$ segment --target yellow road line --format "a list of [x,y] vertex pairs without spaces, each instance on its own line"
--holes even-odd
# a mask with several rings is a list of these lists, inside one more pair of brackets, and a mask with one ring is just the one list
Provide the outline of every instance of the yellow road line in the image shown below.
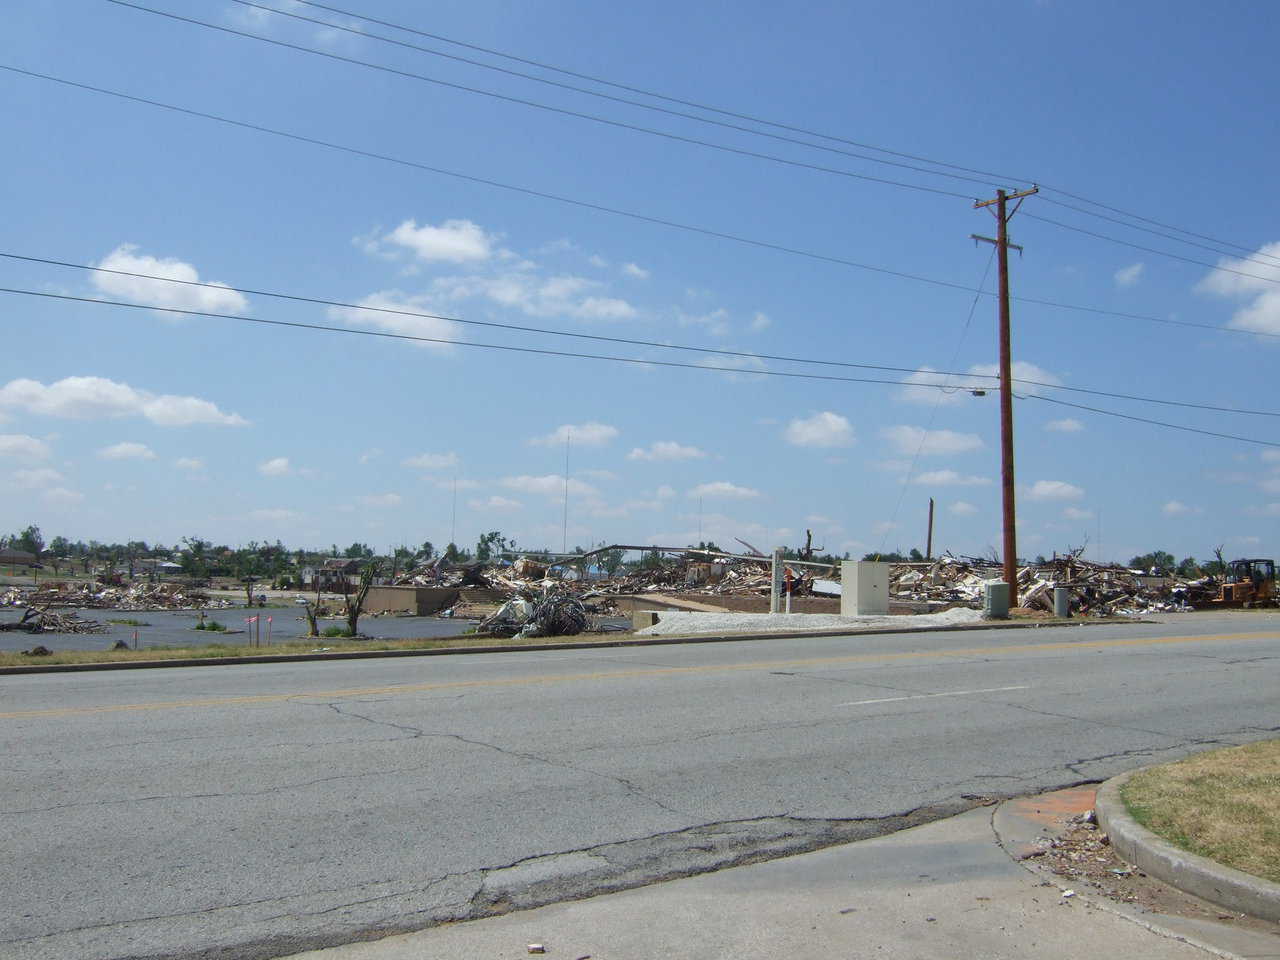
[[947,651],[930,650],[760,661],[732,664],[655,668],[458,681],[442,681],[316,691],[243,696],[0,712],[0,719],[72,717],[111,713],[270,704],[294,700],[335,699],[375,695],[392,695],[432,691],[548,684],[753,671],[932,658],[960,658],[1015,653],[1034,653],[1199,643],[1213,643],[1280,639],[1280,632],[1252,633],[1075,641],[989,646]]

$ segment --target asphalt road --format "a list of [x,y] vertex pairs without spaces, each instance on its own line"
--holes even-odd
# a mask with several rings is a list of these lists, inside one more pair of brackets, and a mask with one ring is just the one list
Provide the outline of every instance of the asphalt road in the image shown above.
[[1280,724],[1280,615],[1206,616],[1163,624],[826,638],[579,651],[0,677],[0,740],[3,744],[0,955],[7,958],[264,957],[685,874],[871,835],[966,808],[974,795],[1008,796],[1068,785],[1204,748],[1275,736]]

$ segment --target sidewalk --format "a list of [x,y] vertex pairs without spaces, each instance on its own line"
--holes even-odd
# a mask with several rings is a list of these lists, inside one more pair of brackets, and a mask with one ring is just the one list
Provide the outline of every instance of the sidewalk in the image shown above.
[[949,960],[965,956],[987,960],[1067,960],[1118,956],[1131,960],[1202,960],[1206,957],[1280,957],[1280,937],[1198,920],[1172,931],[1178,918],[1121,914],[1128,908],[1078,892],[1068,898],[1048,873],[1014,859],[1027,851],[1048,822],[1092,802],[1092,789],[1036,798],[1023,807],[979,807],[964,814],[888,836],[801,855],[502,916],[449,925],[372,942],[298,954],[294,960],[513,960],[529,956],[529,944],[543,944],[546,957],[580,960],[653,960],[657,958],[825,960],[874,957]]

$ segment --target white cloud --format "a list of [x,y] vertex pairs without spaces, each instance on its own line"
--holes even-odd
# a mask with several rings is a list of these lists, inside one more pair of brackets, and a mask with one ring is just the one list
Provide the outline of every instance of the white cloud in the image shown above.
[[465,478],[451,479],[446,478],[435,481],[435,488],[446,491],[451,491],[456,490],[461,491],[477,489],[480,485],[477,481]]
[[1170,500],[1163,505],[1162,512],[1167,515],[1174,516],[1188,513],[1190,509],[1186,504],[1176,500]]
[[98,456],[103,459],[114,460],[136,459],[143,460],[156,460],[156,454],[144,444],[136,442],[122,442],[102,448],[98,452]]
[[882,429],[881,434],[894,447],[896,452],[903,455],[914,455],[918,452],[923,455],[946,455],[962,453],[980,449],[983,445],[982,439],[977,435],[945,430],[928,431],[916,426],[899,425]]
[[[958,386],[959,379],[934,372],[933,368],[925,366],[903,378],[902,383],[906,385],[899,393],[899,398],[905,402],[924,405],[956,405],[964,398]],[[947,385],[950,389],[943,390],[930,385]]]
[[[553,497],[563,497],[566,485],[563,476],[552,475],[538,476],[522,475],[502,479],[499,483],[506,488],[522,492]],[[571,496],[598,496],[598,491],[590,485],[571,477],[568,481],[568,490]]]
[[494,238],[471,220],[448,219],[438,226],[427,224],[419,226],[413,218],[405,221],[379,240],[373,242],[371,252],[377,252],[387,247],[398,247],[406,250],[422,262],[442,262],[458,264],[482,262],[493,256]]
[[564,446],[567,440],[572,447],[592,447],[605,445],[618,436],[619,432],[616,427],[593,421],[581,424],[563,424],[549,434],[531,439],[529,444],[547,446]]
[[762,312],[756,312],[750,323],[750,329],[754,332],[759,332],[768,328],[772,323],[771,318]]
[[1065,418],[1051,421],[1046,424],[1046,429],[1053,432],[1070,433],[1080,432],[1084,430],[1084,426],[1081,421],[1074,418]]
[[375,508],[388,508],[397,506],[401,504],[402,498],[399,494],[388,492],[389,493],[364,495],[358,497],[358,501],[365,506]]
[[1123,288],[1128,288],[1134,286],[1139,282],[1144,271],[1144,263],[1139,262],[1117,270],[1114,275],[1114,281],[1117,286]]
[[262,508],[250,511],[249,516],[253,521],[261,523],[284,523],[293,520],[299,516],[298,512],[285,508]]
[[918,485],[935,486],[972,486],[987,485],[991,483],[990,479],[985,477],[972,475],[962,475],[950,468],[922,473],[916,476],[913,482]]
[[10,476],[12,484],[22,489],[36,489],[45,488],[64,483],[65,479],[61,473],[53,468],[40,467],[29,469],[19,469]]
[[1035,482],[1027,492],[1028,499],[1041,502],[1050,501],[1079,500],[1084,497],[1085,492],[1082,488],[1066,482],[1057,480],[1041,480]]
[[472,510],[481,511],[509,511],[519,509],[524,505],[519,501],[498,495],[493,495],[486,499],[473,499],[468,501],[468,505]]
[[725,379],[738,382],[754,380],[753,372],[767,369],[765,362],[760,358],[752,355],[740,356],[722,356],[714,355],[703,357],[697,361],[697,365],[704,368],[727,371]]
[[[1019,360],[1011,363],[1011,375],[1015,381],[1032,381],[1049,385],[1061,385],[1062,381],[1055,375],[1032,363]],[[967,382],[969,387],[976,387],[991,390],[998,389],[998,379],[992,379],[998,377],[999,369],[997,363],[971,365],[968,369],[968,373],[972,379]],[[1015,384],[1017,394],[1034,394],[1037,390],[1024,384]]]
[[424,453],[407,458],[402,461],[402,466],[425,470],[439,470],[457,467],[459,463],[459,458],[455,452],[451,451],[443,454]]
[[[970,397],[970,391],[981,390],[993,395],[998,392],[998,364],[974,364],[963,374],[948,376],[926,366],[907,376],[901,381],[905,386],[898,396],[905,402],[929,405],[953,406]],[[1011,366],[1011,375],[1016,380],[1033,381],[1050,385],[1061,385],[1059,378],[1034,364],[1026,361],[1014,361]],[[1036,389],[1025,384],[1015,384],[1019,394],[1034,394]]]
[[[1198,292],[1214,294],[1225,298],[1249,301],[1235,311],[1229,327],[1260,333],[1280,333],[1280,289],[1276,285],[1280,280],[1280,265],[1254,261],[1280,257],[1280,241],[1261,246],[1253,260],[1224,258],[1220,260],[1217,268],[1200,281],[1196,288]],[[1233,270],[1239,273],[1228,273],[1223,270]]]
[[603,269],[609,267],[609,262],[605,259],[597,254],[593,254],[588,258],[588,262],[593,266]]
[[669,499],[676,496],[676,491],[672,486],[664,484],[659,486],[655,492],[655,497],[660,500]]
[[759,491],[751,488],[736,485],[726,481],[718,481],[700,484],[689,490],[687,496],[691,498],[702,497],[745,499],[755,498],[761,495]]
[[727,335],[731,330],[728,311],[723,308],[719,308],[704,314],[688,314],[682,311],[677,311],[677,318],[680,325],[701,327],[714,336],[722,337]]
[[460,326],[452,320],[434,315],[428,297],[407,295],[397,291],[380,291],[360,299],[358,308],[332,307],[327,311],[330,318],[383,331],[400,336],[422,338],[411,342],[415,346],[441,353],[449,352],[454,349],[452,342],[460,339]]
[[806,418],[792,419],[785,430],[784,435],[788,443],[798,446],[824,448],[851,446],[855,441],[854,428],[846,417],[830,411],[823,411]]
[[650,277],[650,272],[634,263],[630,263],[623,264],[622,271],[627,275],[635,278],[644,280]]
[[950,505],[949,510],[952,514],[959,516],[971,516],[978,512],[978,508],[974,505],[966,501],[956,501]]
[[674,461],[704,458],[708,455],[697,447],[684,445],[674,441],[658,441],[651,444],[648,449],[636,447],[626,457],[630,460],[663,461]]
[[122,383],[99,377],[69,377],[47,385],[31,379],[14,379],[0,388],[0,407],[19,408],[35,414],[73,419],[92,419],[140,416],[159,426],[185,426],[199,424],[242,426],[248,423],[237,414],[224,414],[213,402],[189,396],[151,394]]
[[383,451],[379,448],[372,448],[360,454],[358,461],[361,465],[368,464],[382,455]]
[[286,457],[276,457],[260,463],[258,467],[258,472],[264,476],[276,477],[288,475],[291,471],[290,460]]
[[1274,463],[1280,463],[1280,449],[1268,449],[1262,451],[1260,454],[1260,459],[1265,462]]
[[48,504],[54,506],[71,506],[84,501],[84,494],[64,487],[57,487],[46,490],[42,495],[42,499]]
[[588,320],[626,320],[638,315],[636,309],[625,300],[600,295],[601,282],[571,275],[540,276],[533,270],[533,264],[521,263],[512,268],[484,274],[436,278],[432,283],[430,296],[436,303],[455,304],[478,297],[500,307],[516,309],[528,315],[538,317],[565,316]]
[[21,434],[11,434],[9,435],[0,435],[0,457],[30,463],[41,461],[49,458],[52,454],[52,450],[46,442],[37,438]]
[[182,457],[175,460],[174,466],[179,469],[191,471],[198,471],[203,470],[205,465],[203,460],[199,458]]
[[1088,520],[1094,517],[1093,511],[1072,506],[1069,506],[1064,509],[1063,514],[1064,518],[1071,520]]
[[121,298],[158,307],[222,313],[241,313],[249,306],[245,296],[221,283],[204,286],[194,286],[200,279],[197,269],[191,264],[172,258],[161,259],[136,253],[138,246],[123,243],[95,265],[104,269],[155,276],[185,282],[175,283],[110,273],[92,272],[92,281],[97,290],[113,298]]

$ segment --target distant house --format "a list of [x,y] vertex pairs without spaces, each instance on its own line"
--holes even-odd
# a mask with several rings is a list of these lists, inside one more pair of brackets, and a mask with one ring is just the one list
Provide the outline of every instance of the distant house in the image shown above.
[[35,554],[25,551],[5,547],[0,549],[0,566],[16,567],[20,566],[41,569],[42,565]]
[[359,583],[360,561],[346,558],[330,558],[318,566],[303,567],[300,573],[304,587],[316,589],[318,583],[320,591],[343,592]]

